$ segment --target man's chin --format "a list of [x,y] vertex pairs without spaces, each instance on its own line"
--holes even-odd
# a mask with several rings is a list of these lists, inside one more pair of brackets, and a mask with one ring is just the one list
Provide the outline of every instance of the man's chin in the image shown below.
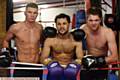
[[64,35],[64,33],[59,33],[60,35]]
[[67,34],[67,32],[61,32],[58,34],[63,35]]
[[94,30],[92,31],[96,31],[98,29],[94,27],[90,29]]
[[28,21],[30,22],[34,22],[36,21],[32,19],[30,20]]

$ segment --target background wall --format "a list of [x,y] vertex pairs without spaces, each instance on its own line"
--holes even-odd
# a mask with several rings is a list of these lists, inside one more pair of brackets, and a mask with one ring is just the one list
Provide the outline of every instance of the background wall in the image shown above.
[[[76,6],[64,7],[65,6],[58,7],[54,8],[56,7],[52,8],[49,8],[39,9],[39,14],[36,20],[36,21],[40,21],[42,23],[43,27],[47,26],[51,26],[55,27],[54,19],[56,15],[61,14],[59,13],[64,13],[70,16],[72,22],[73,14],[77,13],[76,12],[76,11],[81,10],[85,10],[84,7],[85,9],[84,5],[80,6]],[[21,8],[13,10],[16,11],[20,10],[22,11],[18,13],[18,12],[13,14],[14,21],[24,21],[25,18],[24,13],[25,8]]]
[[[61,13],[64,13],[70,16],[72,21],[72,17],[75,12],[76,12],[76,8],[74,7],[73,7],[69,8],[71,7],[67,8],[68,7],[64,8],[60,7],[61,8],[53,8],[41,9],[39,12],[39,14],[36,20],[36,21],[40,21],[44,27],[47,26],[51,26],[55,27],[54,20],[55,16]],[[25,12],[22,12],[18,13],[14,13],[14,20],[17,21],[24,21],[25,18],[24,13]]]
[[2,42],[4,35],[5,37],[6,27],[6,1],[8,0],[0,0],[0,49],[1,47]]
[[6,0],[0,0],[1,1],[0,4],[0,37],[3,37],[4,35],[5,30],[6,32],[5,28],[6,30],[5,26],[6,28]]
[[[6,6],[7,0],[0,0],[0,50],[2,46],[2,41],[5,35],[6,31]],[[5,70],[0,69],[0,77],[5,76],[6,76],[7,71]]]

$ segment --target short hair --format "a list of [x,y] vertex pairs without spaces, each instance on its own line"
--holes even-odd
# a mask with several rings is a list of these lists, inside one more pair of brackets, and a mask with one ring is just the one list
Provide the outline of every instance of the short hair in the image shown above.
[[88,17],[90,14],[94,15],[98,15],[101,19],[102,17],[102,12],[100,8],[94,6],[90,8],[89,8],[87,12]]
[[66,18],[69,24],[70,22],[70,16],[63,13],[60,14],[55,17],[55,24],[57,21],[57,19],[62,18]]
[[38,9],[38,5],[35,3],[29,3],[26,5],[26,10],[29,6],[30,7]]

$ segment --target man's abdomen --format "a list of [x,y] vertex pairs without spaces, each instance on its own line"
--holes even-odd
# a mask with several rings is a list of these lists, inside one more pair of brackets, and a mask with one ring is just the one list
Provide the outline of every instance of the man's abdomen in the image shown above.
[[55,55],[54,54],[54,59],[58,61],[59,63],[63,65],[67,65],[68,63],[72,62],[72,58],[70,54],[60,53]]
[[98,56],[106,56],[108,51],[103,49],[91,48],[88,50],[88,55],[92,55],[97,57]]
[[[23,62],[34,63],[38,63],[39,59],[39,48],[38,50],[30,51],[32,50],[28,51],[19,51],[18,49],[18,56],[17,54],[18,58],[18,61]],[[26,54],[26,52],[27,52],[27,53]]]

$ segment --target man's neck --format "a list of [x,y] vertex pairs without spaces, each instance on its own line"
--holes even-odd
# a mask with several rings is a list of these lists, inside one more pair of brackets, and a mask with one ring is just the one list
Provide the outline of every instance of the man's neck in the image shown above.
[[71,34],[67,33],[65,34],[61,35],[63,34],[58,34],[58,37],[61,39],[67,39],[71,36],[69,35]]
[[101,27],[97,28],[99,29],[94,30],[90,30],[90,33],[94,35],[96,35],[100,33],[101,29]]
[[33,22],[25,21],[26,27],[33,28],[35,26],[35,22]]

